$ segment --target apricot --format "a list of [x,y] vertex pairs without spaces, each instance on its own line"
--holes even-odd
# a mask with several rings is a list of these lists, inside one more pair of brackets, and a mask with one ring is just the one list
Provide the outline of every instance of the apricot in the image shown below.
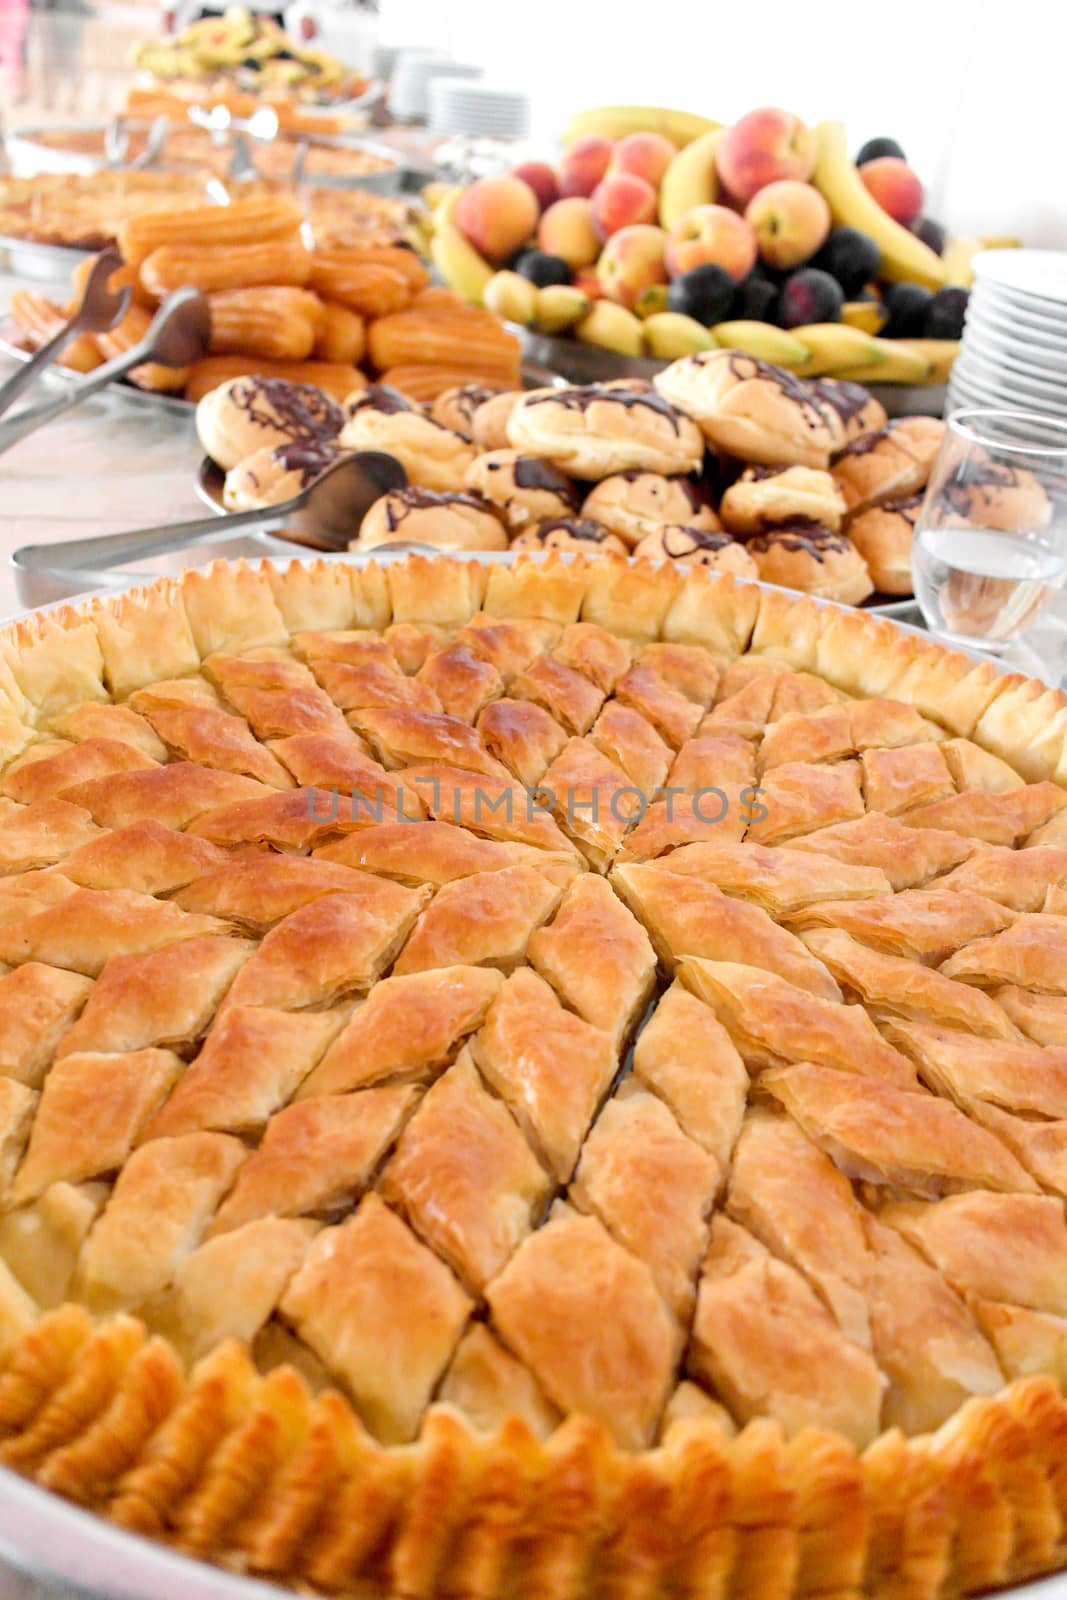
[[554,203],[559,197],[559,192],[557,176],[553,167],[545,162],[531,161],[516,166],[510,175],[526,183],[536,195],[542,212]]
[[773,182],[788,179],[807,181],[814,171],[816,155],[814,135],[794,114],[777,108],[761,108],[748,113],[732,125],[723,135],[717,151],[716,163],[718,174],[724,186],[739,201],[746,203],[762,188]]
[[744,214],[746,220],[754,230],[760,255],[765,264],[778,269],[788,269],[810,259],[825,241],[831,228],[831,215],[826,201],[820,192],[808,184],[786,179],[764,186],[750,202]]
[[671,278],[678,277],[698,266],[710,263],[722,267],[737,283],[744,279],[756,262],[757,242],[751,223],[725,206],[710,204],[696,207],[675,224],[669,232],[666,250],[666,265]]
[[559,193],[562,198],[575,197],[589,197],[606,174],[615,149],[614,141],[601,135],[588,135],[577,140],[565,152],[560,163],[558,181]]
[[857,170],[867,190],[887,214],[903,226],[911,226],[921,214],[924,201],[924,191],[920,180],[906,162],[897,157],[885,156],[864,164]]
[[628,173],[610,174],[598,185],[591,198],[593,222],[601,239],[606,239],[624,227],[653,222],[657,215],[657,191],[644,179]]
[[455,218],[457,226],[472,246],[490,262],[505,261],[528,240],[537,228],[541,209],[536,195],[530,186],[514,175],[478,179],[462,193],[456,207]]
[[601,242],[594,226],[591,203],[588,198],[573,196],[556,201],[543,213],[538,230],[538,248],[546,253],[560,257],[572,268],[589,266],[596,261],[600,252]]
[[629,309],[633,309],[641,292],[654,285],[664,285],[667,281],[665,254],[667,236],[664,230],[656,226],[637,224],[621,228],[611,236],[604,247],[597,266],[597,273],[604,295]]
[[630,134],[621,139],[615,148],[608,171],[612,174],[625,172],[644,179],[657,189],[667,169],[677,152],[677,146],[664,135],[649,131]]

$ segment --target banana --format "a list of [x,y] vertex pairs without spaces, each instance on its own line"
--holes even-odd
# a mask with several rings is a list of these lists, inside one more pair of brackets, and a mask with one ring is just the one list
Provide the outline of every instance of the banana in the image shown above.
[[805,371],[811,359],[811,351],[791,333],[766,323],[750,320],[736,320],[717,324],[710,330],[718,347],[739,350],[756,358],[796,371]]
[[548,335],[564,331],[585,316],[591,304],[589,297],[579,288],[569,285],[551,285],[541,288],[537,293],[536,313],[534,320],[538,329]]
[[482,304],[485,290],[494,275],[492,266],[475,250],[452,221],[436,225],[430,244],[431,259],[444,280],[456,293],[474,304]]
[[634,306],[635,314],[643,320],[655,314],[666,312],[668,308],[668,288],[666,284],[654,284],[647,287],[639,294]]
[[888,319],[888,313],[883,303],[878,300],[861,301],[845,302],[841,311],[841,322],[871,335],[878,335]]
[[1018,236],[1004,235],[991,235],[980,238],[983,249],[1019,248],[1022,246],[1022,241]]
[[880,359],[836,370],[834,376],[840,379],[865,383],[895,383],[921,385],[929,382],[932,365],[929,359],[900,340],[879,340],[870,341],[879,347]]
[[538,306],[538,289],[532,282],[517,273],[509,271],[498,271],[490,278],[483,291],[482,301],[486,308],[503,320],[529,326],[535,319]]
[[438,198],[433,202],[432,219],[435,227],[454,223],[456,210],[465,186],[459,185],[440,185]]
[[606,300],[600,300],[595,302],[575,328],[576,337],[583,342],[629,356],[641,356],[644,352],[643,324],[624,307]]
[[644,320],[643,329],[648,353],[654,358],[670,361],[698,352],[716,348],[716,342],[707,328],[693,318],[683,314],[667,311],[652,314]]
[[561,142],[565,147],[590,134],[618,140],[634,132],[658,132],[680,147],[687,145],[705,133],[720,128],[722,124],[697,114],[665,108],[641,106],[610,106],[584,110],[573,115],[565,125],[561,135]]
[[941,258],[946,271],[946,282],[951,285],[966,288],[970,288],[974,281],[974,273],[972,263],[973,257],[986,247],[981,237],[951,237],[947,242]]
[[947,282],[947,274],[943,261],[916,236],[893,220],[869,194],[848,154],[844,124],[838,121],[820,123],[815,129],[817,153],[813,182],[827,200],[835,223],[856,228],[874,240],[883,255],[880,276],[894,282],[915,282],[935,290]]
[[690,143],[674,157],[661,180],[658,209],[660,226],[668,229],[698,205],[714,202],[718,193],[718,182],[716,170],[716,156],[723,129],[713,129]]
[[931,384],[943,383],[947,381],[953,364],[960,350],[960,342],[952,340],[924,339],[894,340],[896,348],[906,348],[929,362],[930,366],[925,382]]
[[805,375],[813,377],[833,374],[842,368],[874,363],[884,360],[879,341],[861,330],[843,323],[821,323],[801,326],[790,330],[793,336],[809,350],[811,359],[804,369]]

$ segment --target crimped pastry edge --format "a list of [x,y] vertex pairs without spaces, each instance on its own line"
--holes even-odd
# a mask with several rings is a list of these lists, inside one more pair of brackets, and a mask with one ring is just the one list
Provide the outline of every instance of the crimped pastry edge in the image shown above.
[[[910,1439],[889,1429],[860,1456],[838,1435],[813,1428],[788,1441],[774,1422],[757,1419],[731,1439],[715,1421],[677,1422],[655,1449],[627,1455],[590,1419],[572,1416],[544,1443],[513,1418],[496,1435],[480,1435],[448,1407],[433,1406],[414,1445],[387,1449],[368,1438],[345,1399],[331,1392],[314,1397],[291,1368],[260,1376],[239,1344],[223,1344],[186,1377],[171,1347],[128,1316],[93,1325],[84,1309],[70,1304],[43,1316],[0,1352],[0,1463],[129,1529],[237,1570],[341,1594],[419,1596],[743,1595],[748,1600],[817,1593],[927,1600],[1003,1585],[1067,1566],[1067,1404],[1052,1377],[1020,1378],[993,1397],[971,1399],[935,1434]],[[473,612],[593,620],[633,637],[684,640],[729,657],[751,648],[856,694],[893,694],[1014,764],[1028,779],[1064,781],[1067,695],[871,617],[723,575],[601,555],[591,560],[524,557],[497,567],[439,555],[362,566],[341,562],[223,563],[121,594],[33,613],[0,629],[0,754],[6,762],[73,703],[121,696],[156,677],[193,672],[209,652],[279,643],[301,628],[386,627],[392,619],[462,625]]]

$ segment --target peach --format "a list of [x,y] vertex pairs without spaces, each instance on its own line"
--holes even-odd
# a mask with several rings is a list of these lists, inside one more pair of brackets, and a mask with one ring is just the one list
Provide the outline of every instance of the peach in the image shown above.
[[816,153],[814,135],[795,115],[777,108],[763,108],[748,113],[731,126],[724,134],[718,148],[716,165],[721,182],[735,198],[746,203],[762,188],[773,182],[786,179],[808,181],[814,170]]
[[511,175],[527,184],[537,196],[541,210],[545,210],[559,198],[558,180],[554,168],[546,162],[530,161],[517,166],[512,171]]
[[614,152],[614,141],[599,135],[589,135],[575,141],[565,152],[560,163],[558,183],[560,196],[564,198],[577,196],[589,197],[605,175]]
[[576,270],[573,279],[573,287],[580,289],[591,301],[604,298],[604,291],[595,265],[588,264]]
[[490,262],[505,261],[528,240],[537,228],[540,208],[536,194],[528,184],[512,175],[476,179],[460,196],[455,213],[456,224],[472,246]]
[[573,268],[589,266],[596,261],[600,252],[601,242],[594,226],[591,202],[585,197],[573,196],[556,201],[543,213],[538,230],[538,247],[546,253],[560,257]]
[[866,163],[857,170],[867,190],[887,214],[903,226],[909,226],[917,220],[923,210],[924,192],[920,180],[911,168],[901,158],[886,156]]
[[788,269],[810,259],[825,241],[832,225],[830,210],[822,194],[811,185],[787,179],[767,185],[750,201],[743,215],[754,230],[761,259],[771,268]]
[[626,172],[642,178],[657,189],[667,169],[677,152],[677,146],[665,136],[655,132],[635,132],[626,136],[617,144],[608,170],[610,174]]
[[756,262],[757,242],[752,226],[744,217],[721,205],[706,204],[694,208],[670,229],[666,251],[666,265],[671,278],[677,277],[700,265],[709,263],[721,266],[737,283],[744,279]]
[[598,185],[591,198],[593,222],[602,240],[623,228],[635,224],[653,223],[657,215],[657,198],[655,189],[644,179],[628,173],[610,174]]
[[652,225],[634,224],[620,229],[609,238],[599,259],[597,272],[604,294],[614,301],[632,310],[641,292],[652,286],[667,284],[665,253],[667,235],[663,229]]

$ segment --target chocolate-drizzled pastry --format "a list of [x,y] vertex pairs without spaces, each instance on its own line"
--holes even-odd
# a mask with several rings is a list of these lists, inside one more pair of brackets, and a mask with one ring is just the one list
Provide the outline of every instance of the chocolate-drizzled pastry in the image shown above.
[[836,410],[818,398],[813,388],[788,371],[736,350],[715,350],[682,358],[655,376],[654,382],[658,392],[697,420],[707,440],[718,449],[749,462],[786,465],[797,464],[825,469],[831,454],[845,442],[845,427]]
[[636,557],[658,561],[665,560],[705,565],[719,571],[728,571],[739,577],[754,578],[758,576],[756,565],[744,546],[724,532],[678,524],[662,525],[641,541],[633,552]]
[[223,492],[224,505],[232,512],[284,504],[306,489],[343,454],[334,442],[299,439],[256,451],[242,460],[227,473]]
[[417,487],[407,487],[385,494],[369,508],[364,518],[357,541],[350,547],[363,550],[398,541],[410,541],[429,544],[443,550],[501,550],[507,547],[507,535],[498,517],[487,503],[475,495],[461,492],[439,492]]
[[940,525],[973,524],[992,529],[1033,532],[1045,529],[1052,517],[1052,504],[1043,486],[1030,471],[981,456],[968,456],[938,488],[930,508],[930,520]]
[[512,548],[566,550],[589,554],[608,550],[623,554],[627,554],[627,548],[619,538],[601,525],[589,520],[572,517],[558,517],[546,521],[521,533],[512,540]]
[[427,406],[427,414],[435,421],[473,438],[473,421],[478,410],[490,400],[504,391],[487,385],[470,383],[446,389]]
[[757,534],[746,546],[756,565],[760,578],[767,582],[856,606],[874,591],[866,562],[848,538],[804,519],[797,519],[792,523]]
[[869,507],[849,523],[849,536],[866,562],[876,591],[892,595],[906,595],[912,592],[910,561],[915,525],[925,497],[922,490]]
[[836,412],[845,430],[846,442],[862,434],[883,427],[887,420],[887,412],[862,384],[829,378],[811,380],[811,387],[818,399]]
[[582,505],[582,515],[603,524],[630,545],[635,546],[665,524],[680,524],[712,531],[720,526],[718,517],[702,497],[693,481],[686,477],[667,477],[659,473],[631,471],[605,478],[590,491]]
[[598,480],[627,470],[646,470],[670,475],[695,471],[703,457],[703,442],[698,428],[645,383],[624,381],[616,383],[529,391],[516,404],[507,422],[508,443],[520,452],[545,457],[577,477]]
[[295,441],[320,442],[338,437],[345,422],[341,408],[315,385],[292,383],[284,379],[247,375],[232,379],[205,395],[197,405],[196,426],[201,445],[212,460],[227,471],[255,451]]
[[872,505],[915,493],[925,487],[939,446],[943,425],[935,419],[915,417],[890,421],[881,428],[852,440],[839,452],[833,463],[832,474],[845,503],[849,517],[857,515]]
[[479,451],[486,452],[508,447],[507,424],[514,406],[522,399],[524,390],[511,390],[495,394],[480,405],[475,412],[470,427],[474,442]]
[[348,419],[341,435],[341,445],[348,450],[380,450],[393,455],[404,468],[412,485],[439,491],[462,491],[467,470],[476,453],[468,436],[434,420],[397,390],[385,385],[373,384],[350,397],[346,404]]
[[555,464],[538,456],[523,455],[512,449],[502,449],[478,456],[468,469],[466,483],[496,507],[512,531],[517,532],[553,517],[565,516],[578,510],[581,498],[572,480]]
[[845,509],[844,501],[830,473],[820,469],[793,465],[786,467],[749,466],[724,494],[719,509],[720,518],[730,533],[740,537],[749,537],[767,528],[802,517],[836,532],[840,528]]

